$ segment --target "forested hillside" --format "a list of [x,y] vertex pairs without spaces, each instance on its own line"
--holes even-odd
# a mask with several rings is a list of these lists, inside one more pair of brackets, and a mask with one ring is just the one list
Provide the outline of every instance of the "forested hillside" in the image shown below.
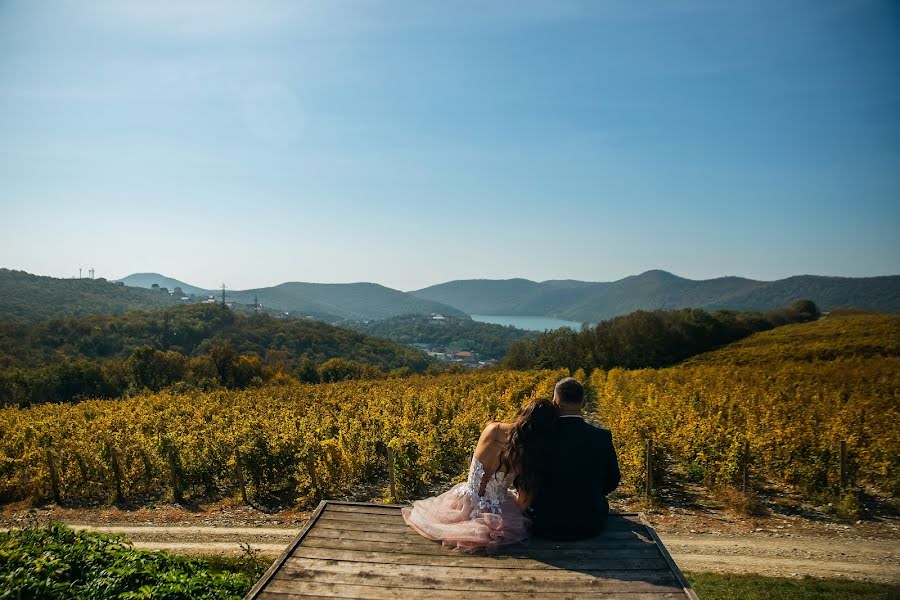
[[0,269],[0,321],[32,322],[53,317],[75,316],[123,312],[129,310],[146,310],[172,306],[178,302],[169,295],[156,291],[119,285],[101,279],[62,279],[32,275],[23,271]]
[[840,307],[854,307],[879,312],[900,313],[900,276],[853,278],[802,275],[775,281],[759,281],[737,277],[723,277],[706,280],[690,280],[659,269],[611,282],[587,282],[567,280],[553,280],[540,283],[522,279],[500,280],[463,280],[444,283],[412,292],[415,296],[449,304],[471,314],[500,315],[538,315],[583,322],[596,322],[640,310],[672,310],[684,308],[701,308],[707,310],[767,311],[779,308],[799,299],[811,299],[824,311]]
[[9,366],[35,367],[73,359],[103,360],[127,358],[135,348],[147,345],[162,351],[174,351],[190,356],[207,353],[213,347],[228,343],[240,354],[255,354],[263,358],[268,354],[282,354],[289,360],[307,357],[318,363],[336,356],[387,368],[406,366],[422,369],[426,363],[422,354],[406,346],[312,320],[292,320],[278,319],[265,315],[244,315],[214,304],[177,306],[157,311],[134,311],[126,313],[46,320],[35,324],[13,324],[0,322],[0,363]]
[[388,371],[420,372],[430,364],[427,355],[401,344],[311,320],[283,320],[264,315],[243,315],[214,304],[177,306],[157,311],[135,311],[126,313],[46,320],[34,324],[0,322],[0,403],[25,405],[49,401],[65,401],[88,397],[112,397],[143,388],[157,390],[178,384],[183,389],[239,388],[287,378],[312,381],[381,376]]

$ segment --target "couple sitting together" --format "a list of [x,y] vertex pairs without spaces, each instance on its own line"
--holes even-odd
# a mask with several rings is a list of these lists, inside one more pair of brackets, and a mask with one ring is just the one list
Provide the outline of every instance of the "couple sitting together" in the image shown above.
[[582,385],[574,378],[564,378],[556,384],[552,401],[545,399],[534,400],[525,406],[511,423],[489,423],[482,432],[473,456],[467,481],[456,485],[444,494],[415,502],[401,511],[406,523],[425,537],[466,552],[495,551],[498,547],[526,541],[530,532],[535,536],[554,540],[569,541],[595,536],[604,528],[608,512],[607,495],[618,486],[620,474],[610,432],[583,421],[584,393]]

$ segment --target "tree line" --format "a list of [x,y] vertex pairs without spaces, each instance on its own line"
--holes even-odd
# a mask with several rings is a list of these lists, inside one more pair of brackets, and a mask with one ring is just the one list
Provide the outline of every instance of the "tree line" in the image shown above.
[[[385,370],[374,365],[336,357],[318,364],[305,356],[294,364],[271,354],[262,359],[254,354],[241,354],[228,342],[209,349],[209,353],[191,357],[172,350],[163,351],[147,345],[136,348],[126,360],[93,361],[84,359],[71,360],[36,368],[9,368],[0,370],[0,406],[24,407],[50,402],[74,402],[91,398],[115,398],[140,393],[168,390],[177,393],[223,389],[243,389],[268,385],[283,385],[293,383],[330,383],[348,380],[369,380],[406,377],[416,373],[408,366]],[[445,371],[435,363],[425,371],[432,373]]]
[[156,311],[138,311],[107,315],[53,319],[32,324],[0,322],[0,405],[24,406],[44,402],[67,402],[90,397],[116,397],[145,390],[156,391],[169,388],[180,390],[242,389],[251,386],[295,380],[310,382],[401,376],[436,368],[424,353],[397,343],[311,320],[281,320],[265,315],[243,315],[218,305],[187,305]]
[[768,330],[781,325],[811,321],[820,317],[820,311],[812,301],[800,300],[783,309],[765,312],[706,311],[698,309],[639,311],[604,321],[593,327],[583,327],[581,331],[563,328],[545,333],[535,340],[527,340],[514,342],[503,362],[505,367],[519,370],[557,368],[582,369],[589,372],[597,368],[606,370],[618,367],[628,369],[659,368],[673,365],[695,355],[712,350],[746,337],[756,332]]

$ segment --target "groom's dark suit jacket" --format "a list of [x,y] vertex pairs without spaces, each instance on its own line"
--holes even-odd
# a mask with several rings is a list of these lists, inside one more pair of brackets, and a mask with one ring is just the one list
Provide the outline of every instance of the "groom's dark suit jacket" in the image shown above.
[[557,540],[575,540],[594,536],[602,530],[605,524],[609,508],[606,495],[616,488],[620,480],[620,473],[610,431],[592,425],[577,417],[560,417],[551,432],[548,445],[544,472],[540,482],[540,487],[531,503],[529,514],[533,521],[532,529],[534,536]]

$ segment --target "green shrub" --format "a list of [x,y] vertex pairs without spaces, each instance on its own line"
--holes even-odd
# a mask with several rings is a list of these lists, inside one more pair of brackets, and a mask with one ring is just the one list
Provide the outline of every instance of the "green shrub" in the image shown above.
[[46,527],[0,532],[0,600],[25,599],[44,600],[67,599],[101,599],[136,600],[145,598],[178,600],[201,599],[239,599],[248,591],[252,583],[246,574],[214,571],[206,561],[176,556],[165,553],[135,550],[131,543],[119,537],[71,530],[58,522]]

